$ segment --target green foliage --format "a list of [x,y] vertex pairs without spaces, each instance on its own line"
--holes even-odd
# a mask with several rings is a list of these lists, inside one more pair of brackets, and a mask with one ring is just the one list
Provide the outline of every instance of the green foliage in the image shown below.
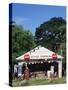
[[57,51],[58,47],[59,49],[60,44],[66,40],[66,32],[65,34],[66,30],[66,22],[63,18],[59,17],[58,18],[54,17],[55,18],[52,18],[48,21],[47,21],[40,25],[40,27],[36,28],[35,37],[36,35],[36,43],[39,44],[43,45],[45,47],[49,48],[54,51]]
[[12,24],[12,58],[13,62],[17,62],[15,61],[16,57],[17,57],[21,55],[35,47],[36,44],[35,44],[33,35],[32,34],[28,29],[28,31],[24,30],[24,28],[15,24]]

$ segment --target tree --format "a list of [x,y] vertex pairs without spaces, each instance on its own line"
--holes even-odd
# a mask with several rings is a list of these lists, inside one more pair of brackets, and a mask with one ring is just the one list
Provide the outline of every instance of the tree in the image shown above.
[[39,44],[43,45],[43,46],[51,49],[51,50],[56,52],[62,42],[64,42],[66,38],[65,35],[66,37],[66,32],[65,34],[66,30],[66,21],[61,17],[55,17],[53,18],[52,18],[48,21],[45,22],[40,25],[40,27],[37,27],[36,30],[35,35],[36,39],[36,43]]
[[29,30],[26,30],[22,27],[15,24],[17,23],[12,23],[9,25],[12,25],[12,62],[16,62],[16,57],[20,56],[21,55],[35,47],[36,44],[35,44],[33,35],[32,34]]

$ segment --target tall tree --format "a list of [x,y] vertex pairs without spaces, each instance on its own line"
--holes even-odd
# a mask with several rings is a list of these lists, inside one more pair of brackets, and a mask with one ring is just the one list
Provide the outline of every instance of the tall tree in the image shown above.
[[13,23],[9,25],[12,25],[12,59],[14,63],[16,60],[15,61],[16,57],[17,57],[21,55],[35,47],[36,44],[35,44],[33,35],[32,34],[29,30],[26,30],[22,27],[15,24],[17,23]]
[[39,44],[40,44],[48,48],[49,48],[54,51],[57,51],[58,47],[59,49],[60,43],[61,43],[65,40],[63,39],[67,39],[64,37],[66,36],[65,31],[66,33],[66,27],[65,29],[66,25],[66,21],[61,17],[54,17],[52,18],[48,21],[45,22],[40,25],[40,27],[37,27],[36,30],[35,34],[36,38],[36,43]]

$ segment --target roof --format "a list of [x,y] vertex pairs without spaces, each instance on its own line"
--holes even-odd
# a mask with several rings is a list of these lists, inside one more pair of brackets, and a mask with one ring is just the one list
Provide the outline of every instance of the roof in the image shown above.
[[24,60],[25,55],[26,56],[29,57],[30,61],[32,59],[36,60],[34,59],[46,59],[44,60],[50,59],[54,59],[56,56],[57,59],[61,59],[64,58],[60,55],[59,55],[52,51],[46,48],[41,46],[37,46],[37,47],[22,55],[16,58],[16,60]]

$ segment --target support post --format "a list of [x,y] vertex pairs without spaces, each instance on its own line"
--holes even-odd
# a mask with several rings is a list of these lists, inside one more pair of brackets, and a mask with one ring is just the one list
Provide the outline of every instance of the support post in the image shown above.
[[18,76],[19,78],[22,74],[22,63],[18,63]]
[[58,77],[61,78],[62,78],[62,60],[58,61]]

